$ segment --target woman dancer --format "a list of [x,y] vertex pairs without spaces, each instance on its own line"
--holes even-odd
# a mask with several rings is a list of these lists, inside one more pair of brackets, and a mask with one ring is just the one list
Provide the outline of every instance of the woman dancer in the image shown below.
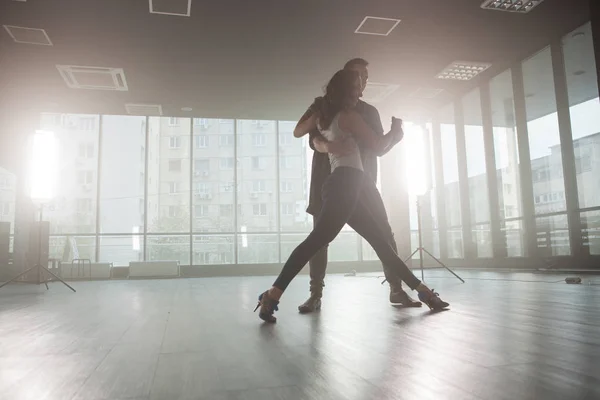
[[260,295],[256,310],[260,308],[259,317],[266,322],[277,322],[273,312],[278,311],[278,303],[287,286],[316,252],[335,238],[346,223],[369,242],[383,263],[395,269],[399,277],[412,289],[418,291],[420,300],[434,310],[445,309],[449,304],[441,300],[438,295],[419,281],[389,245],[377,222],[361,199],[367,190],[372,190],[373,186],[367,184],[358,147],[355,140],[361,140],[374,151],[379,153],[398,142],[402,136],[402,129],[393,129],[384,136],[376,136],[358,114],[352,110],[359,99],[361,89],[359,77],[355,71],[341,70],[336,73],[327,85],[325,95],[310,118],[298,123],[294,132],[295,137],[301,137],[317,126],[325,138],[330,141],[345,139],[352,141],[351,151],[343,155],[329,154],[332,172],[325,182],[322,190],[323,204],[313,230],[308,236],[291,254],[278,277],[271,288]]

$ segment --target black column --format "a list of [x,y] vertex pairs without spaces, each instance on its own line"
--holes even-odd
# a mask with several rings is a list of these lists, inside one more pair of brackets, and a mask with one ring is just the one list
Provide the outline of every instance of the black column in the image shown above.
[[507,257],[506,241],[501,231],[500,216],[500,205],[498,195],[499,194],[494,145],[492,111],[490,93],[490,87],[488,82],[480,86],[480,94],[482,114],[482,120],[484,139],[485,156],[487,179],[490,214],[490,224],[493,252],[493,257]]
[[576,169],[569,104],[568,91],[562,46],[561,42],[556,42],[551,45],[552,64],[554,75],[554,81],[561,148],[564,182],[566,204],[569,233],[571,252],[572,256],[581,256],[583,249],[578,193]]
[[463,106],[461,99],[454,102],[454,112],[455,121],[458,170],[461,211],[461,217],[463,237],[463,253],[465,259],[477,258],[477,249],[472,237],[472,220],[471,220],[468,173],[467,165],[466,146]]
[[597,73],[598,85],[600,89],[600,1],[596,0],[590,0],[590,14],[592,33],[593,38],[595,55]]
[[525,256],[534,258],[538,256],[537,245],[537,235],[534,200],[532,175],[527,120],[522,67],[520,63],[512,67],[512,78],[514,98],[515,120],[517,130],[517,134],[519,157],[519,167],[521,186],[521,193],[523,212],[523,220]]
[[431,137],[432,141],[434,174],[436,185],[436,198],[435,198],[437,210],[440,257],[442,259],[448,259],[448,244],[447,240],[448,236],[447,231],[447,221],[445,205],[445,191],[443,167],[440,120],[436,118],[432,123],[432,133]]

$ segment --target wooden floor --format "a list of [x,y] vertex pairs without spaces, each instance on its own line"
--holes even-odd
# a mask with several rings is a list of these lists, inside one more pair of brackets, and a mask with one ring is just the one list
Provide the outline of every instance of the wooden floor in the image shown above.
[[[252,311],[258,294],[272,283],[272,277],[92,282],[75,283],[76,295],[58,283],[51,284],[49,292],[42,286],[9,286],[0,290],[0,400],[208,399],[213,400],[376,399],[459,399],[512,400],[523,399],[600,399],[600,286],[551,283],[565,276],[464,272],[465,285],[443,271],[428,272],[425,281],[451,303],[451,310],[433,315],[424,309],[399,309],[388,304],[387,289],[373,276],[328,276],[322,312],[311,315],[298,315],[296,307],[307,295],[307,276],[299,276],[282,299],[277,325],[264,325]],[[583,280],[600,282],[600,277],[585,276]]]

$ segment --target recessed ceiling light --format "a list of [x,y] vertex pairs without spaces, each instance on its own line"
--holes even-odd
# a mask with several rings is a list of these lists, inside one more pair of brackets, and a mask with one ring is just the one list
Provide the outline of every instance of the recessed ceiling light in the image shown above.
[[527,13],[529,12],[544,0],[486,0],[482,3],[481,8],[491,10],[511,12],[522,13]]
[[190,107],[182,107],[181,110],[185,112],[191,112],[193,109]]
[[448,66],[441,72],[436,76],[437,79],[448,80],[452,80],[469,81],[489,68],[492,65],[488,63],[481,63],[462,61],[455,61]]

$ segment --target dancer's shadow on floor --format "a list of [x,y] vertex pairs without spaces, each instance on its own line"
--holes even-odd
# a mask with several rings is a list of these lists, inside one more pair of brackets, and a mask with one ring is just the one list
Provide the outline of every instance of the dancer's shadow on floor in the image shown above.
[[[450,310],[448,308],[443,310],[426,310],[417,315],[406,316],[406,317],[394,321],[394,324],[398,326],[407,326],[418,322],[424,319]],[[416,307],[409,307],[401,305],[393,305],[391,306],[399,310],[413,309]]]

